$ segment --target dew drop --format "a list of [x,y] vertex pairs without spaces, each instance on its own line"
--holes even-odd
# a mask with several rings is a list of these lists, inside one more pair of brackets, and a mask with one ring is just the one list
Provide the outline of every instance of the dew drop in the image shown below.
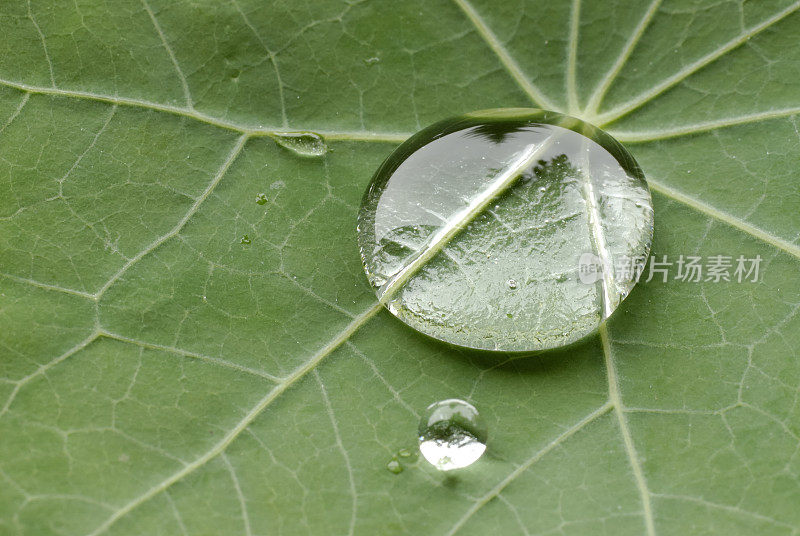
[[251,244],[251,240],[247,234],[245,234],[241,239],[240,243],[248,245]]
[[403,472],[403,468],[399,461],[395,458],[388,462],[386,467],[391,473],[395,474],[399,474]]
[[465,401],[457,399],[448,399],[431,404],[426,410],[420,421],[418,432],[420,452],[426,460],[439,470],[446,471],[466,467],[472,464],[480,458],[486,449],[487,431],[486,426],[475,407]]
[[405,458],[409,458],[413,456],[413,454],[410,450],[405,448],[401,448],[398,452],[398,456]]
[[328,148],[323,138],[318,134],[311,132],[284,132],[280,133],[273,133],[270,135],[277,144],[292,151],[298,155],[306,157],[316,157],[324,155],[327,152]]
[[264,193],[259,193],[256,197],[256,203],[259,205],[264,205],[268,202],[268,198],[266,194]]
[[[606,133],[580,120],[557,113],[531,109],[505,109],[477,112],[446,120],[420,131],[398,147],[377,170],[363,198],[358,217],[358,238],[363,266],[380,301],[403,322],[425,334],[459,346],[496,351],[532,351],[567,345],[593,332],[630,292],[636,280],[607,276],[561,278],[558,274],[580,274],[584,253],[600,259],[608,266],[622,266],[624,259],[647,258],[652,237],[653,215],[650,193],[641,169],[627,150]],[[531,284],[521,285],[507,278],[509,273],[524,273]]]
[[365,65],[370,66],[376,64],[380,62],[380,58],[378,57],[371,57],[363,60],[365,64]]

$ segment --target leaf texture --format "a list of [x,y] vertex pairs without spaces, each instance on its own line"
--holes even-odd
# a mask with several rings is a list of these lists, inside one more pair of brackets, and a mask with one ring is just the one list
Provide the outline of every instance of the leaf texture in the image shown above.
[[[798,93],[800,2],[674,0],[586,1],[389,0],[291,2],[147,0],[53,2],[8,0],[0,6],[0,442],[0,535],[390,534],[736,534],[797,535],[800,530],[800,318],[800,219]],[[375,167],[410,132],[441,118],[478,109],[538,105],[584,118],[628,143],[651,182],[656,216],[654,255],[761,255],[761,279],[757,283],[654,281],[640,284],[598,334],[572,347],[523,359],[454,350],[417,335],[378,307],[360,266],[354,226],[359,199]],[[431,401],[466,397],[489,421],[489,449],[481,461],[451,479],[415,460],[396,476],[385,465],[400,448],[414,448],[417,413]],[[330,150],[321,158],[302,158],[273,142],[269,134],[310,130],[325,137]]]

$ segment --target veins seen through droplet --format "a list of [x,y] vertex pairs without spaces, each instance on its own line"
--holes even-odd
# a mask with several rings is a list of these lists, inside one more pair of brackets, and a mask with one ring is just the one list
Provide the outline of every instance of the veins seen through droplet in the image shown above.
[[365,271],[381,302],[397,317],[421,332],[456,345],[489,350],[526,351],[563,346],[593,332],[629,292],[635,281],[618,281],[608,277],[587,284],[578,278],[579,257],[588,252],[608,263],[648,255],[652,235],[653,215],[649,190],[632,156],[610,136],[579,120],[559,114],[528,109],[481,112],[444,121],[418,133],[400,146],[378,169],[364,197],[358,220],[359,243]]

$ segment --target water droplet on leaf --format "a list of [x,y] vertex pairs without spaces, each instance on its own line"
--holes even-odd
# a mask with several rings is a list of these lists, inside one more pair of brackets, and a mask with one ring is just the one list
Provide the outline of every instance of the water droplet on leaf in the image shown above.
[[424,458],[438,469],[444,471],[466,467],[472,464],[480,458],[486,449],[487,431],[486,426],[475,407],[465,401],[457,399],[447,399],[430,405],[421,419],[419,426],[419,448]]
[[413,454],[410,450],[405,448],[401,448],[398,452],[398,456],[405,458],[409,458],[413,456]]
[[268,201],[267,195],[265,193],[261,193],[256,196],[256,203],[259,205],[265,205]]
[[323,138],[318,134],[311,132],[284,132],[269,134],[275,142],[281,146],[292,151],[300,156],[309,157],[315,157],[324,155],[327,152],[328,148]]
[[515,279],[509,279],[507,282],[508,287],[513,290],[513,289],[517,289],[518,285]]
[[249,237],[245,234],[241,239],[240,243],[243,244],[251,244],[251,241]]
[[378,57],[371,57],[363,60],[366,65],[370,66],[376,64],[380,62],[380,58]]
[[[398,147],[377,170],[364,196],[358,218],[358,236],[363,265],[380,301],[403,322],[428,335],[460,346],[499,351],[529,351],[564,346],[592,333],[610,315],[635,284],[634,278],[617,277],[612,268],[648,255],[652,237],[653,213],[649,190],[641,170],[629,152],[606,133],[573,117],[529,108],[477,112],[441,122],[419,132]],[[581,278],[583,254],[591,255],[603,269]],[[526,285],[512,284],[508,273],[525,273]]]
[[402,466],[396,458],[394,458],[389,462],[387,464],[387,470],[394,474],[398,474],[404,471]]

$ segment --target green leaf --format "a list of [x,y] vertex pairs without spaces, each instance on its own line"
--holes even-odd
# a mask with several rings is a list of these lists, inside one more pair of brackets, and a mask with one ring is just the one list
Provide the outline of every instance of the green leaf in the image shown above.
[[[800,318],[800,202],[798,145],[800,1],[631,0],[626,2],[445,0],[323,2],[187,1],[5,1],[0,8],[0,445],[0,534],[60,535],[217,534],[796,534],[800,531]],[[633,150],[652,186],[656,221],[654,255],[724,255],[762,258],[759,282],[662,282],[660,275],[637,286],[599,334],[569,348],[520,359],[455,350],[418,335],[379,308],[360,266],[355,231],[356,206],[372,173],[400,140],[435,120],[479,109],[535,105],[563,111],[604,127]],[[398,457],[403,472],[386,470],[401,449],[414,449],[418,414],[430,402],[451,397],[467,398],[489,422],[488,453],[476,464],[449,477],[419,459]],[[311,159],[275,143],[281,132],[309,132],[324,136],[329,152]]]

